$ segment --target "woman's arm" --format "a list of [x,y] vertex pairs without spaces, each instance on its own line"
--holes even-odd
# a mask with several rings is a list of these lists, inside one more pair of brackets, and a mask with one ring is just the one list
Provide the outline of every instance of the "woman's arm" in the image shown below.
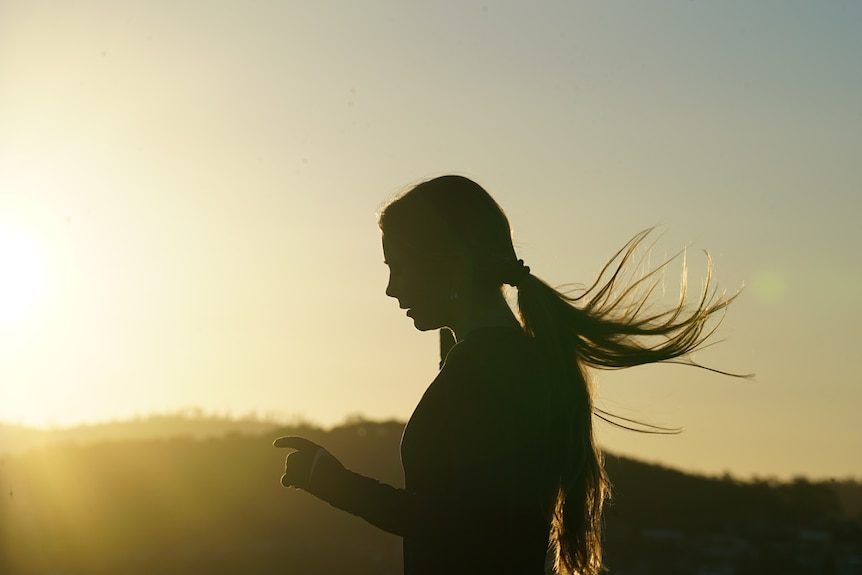
[[296,450],[286,458],[286,469],[281,481],[284,486],[302,489],[340,509],[363,518],[373,525],[388,532],[404,537],[412,536],[440,525],[456,525],[463,521],[474,522],[481,513],[467,499],[460,501],[455,493],[448,497],[422,496],[378,481],[346,469],[332,454],[318,444],[301,437],[290,436],[277,439],[274,446]]
[[[462,450],[473,442],[468,441],[458,442],[449,446],[453,465],[446,467],[437,483],[441,489],[433,494],[419,494],[381,482],[346,469],[337,459],[321,446],[298,436],[277,439],[274,445],[297,450],[287,457],[285,474],[282,478],[283,485],[302,489],[338,508],[360,517],[382,530],[404,537],[445,533],[455,537],[460,532],[469,533],[478,528],[484,530],[501,529],[535,520],[539,511],[538,501],[513,497],[514,490],[533,490],[523,482],[523,473],[517,469],[531,459],[517,449],[503,457],[492,459],[475,452],[472,459]],[[438,475],[440,470],[427,471]]]

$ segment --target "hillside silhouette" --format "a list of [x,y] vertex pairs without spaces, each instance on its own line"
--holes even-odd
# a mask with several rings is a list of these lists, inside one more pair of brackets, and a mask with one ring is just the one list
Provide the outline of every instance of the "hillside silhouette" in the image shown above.
[[21,453],[30,449],[58,443],[70,443],[80,445],[128,440],[161,439],[184,436],[202,438],[223,436],[230,433],[260,434],[280,426],[271,420],[263,420],[253,413],[237,419],[208,414],[199,409],[191,408],[167,414],[154,414],[127,420],[113,421],[63,428],[44,429],[18,425],[0,423],[0,456],[10,453]]
[[[402,484],[398,451],[403,422],[373,422],[355,419],[331,430],[305,425],[275,427],[258,432],[238,429],[210,436],[195,434],[92,442],[65,441],[0,456],[0,573],[5,575],[126,573],[195,574],[396,574],[401,572],[401,541],[300,491],[283,489],[279,484],[285,454],[270,445],[275,436],[298,434],[325,445],[351,469],[396,485]],[[607,512],[607,563],[612,574],[803,573],[862,573],[862,487],[857,483],[813,483],[802,479],[785,483],[701,477],[609,455],[606,468],[614,484],[614,497]]]

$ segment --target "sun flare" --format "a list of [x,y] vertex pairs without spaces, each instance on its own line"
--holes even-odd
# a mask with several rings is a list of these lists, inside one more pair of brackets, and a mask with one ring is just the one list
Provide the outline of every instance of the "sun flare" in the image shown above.
[[11,228],[0,227],[0,327],[8,325],[22,316],[36,304],[45,289],[45,272],[44,261],[36,244],[23,234]]

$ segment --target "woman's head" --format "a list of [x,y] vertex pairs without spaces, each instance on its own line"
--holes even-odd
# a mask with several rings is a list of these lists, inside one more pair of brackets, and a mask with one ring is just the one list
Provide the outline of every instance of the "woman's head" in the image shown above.
[[478,283],[498,287],[503,284],[507,267],[516,261],[509,223],[502,209],[482,187],[468,178],[455,175],[447,175],[423,182],[393,200],[381,210],[379,224],[387,242],[399,244],[407,254],[435,268],[448,268],[451,272],[469,276]]
[[499,289],[517,265],[508,220],[500,207],[482,187],[465,177],[449,175],[423,182],[393,200],[382,209],[378,221],[383,234],[384,257],[391,268],[387,294],[398,299],[402,308],[407,309],[417,328],[425,330],[451,326],[465,297],[489,296]]

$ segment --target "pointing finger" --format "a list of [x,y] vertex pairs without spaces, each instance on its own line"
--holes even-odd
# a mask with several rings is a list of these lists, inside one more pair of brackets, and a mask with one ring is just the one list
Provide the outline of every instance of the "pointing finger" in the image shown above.
[[297,450],[311,450],[322,449],[321,446],[307,439],[297,436],[286,436],[276,439],[273,443],[273,445],[278,448],[287,448]]

